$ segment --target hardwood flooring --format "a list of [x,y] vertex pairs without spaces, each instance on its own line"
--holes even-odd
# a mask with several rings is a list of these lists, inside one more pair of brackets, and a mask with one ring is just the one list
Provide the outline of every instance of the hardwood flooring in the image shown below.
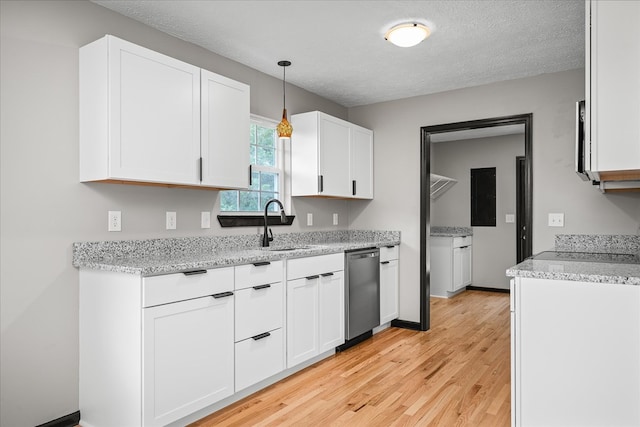
[[365,342],[324,360],[195,423],[191,427],[239,426],[510,426],[510,319],[508,294],[478,291],[466,291],[450,299],[431,298],[431,331],[423,332],[394,328],[384,330]]

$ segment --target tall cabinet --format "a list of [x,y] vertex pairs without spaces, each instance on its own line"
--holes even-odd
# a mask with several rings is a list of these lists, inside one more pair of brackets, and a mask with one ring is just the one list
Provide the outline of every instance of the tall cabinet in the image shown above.
[[640,182],[640,101],[640,29],[640,1],[586,1],[586,120],[585,139],[591,155],[586,157],[586,169],[591,171],[592,179],[603,181],[634,180]]
[[314,196],[361,199],[373,199],[373,131],[318,111],[292,115],[293,132],[291,149],[292,163],[292,196]]

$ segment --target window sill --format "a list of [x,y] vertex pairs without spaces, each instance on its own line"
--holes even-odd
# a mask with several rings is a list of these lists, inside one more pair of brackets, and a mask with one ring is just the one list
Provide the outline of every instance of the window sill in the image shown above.
[[[264,226],[264,215],[218,215],[217,218],[221,227],[237,227],[260,226]],[[295,217],[294,215],[286,215],[287,221],[286,223],[282,223],[279,215],[269,215],[267,218],[267,225],[272,226],[284,225],[291,226]]]

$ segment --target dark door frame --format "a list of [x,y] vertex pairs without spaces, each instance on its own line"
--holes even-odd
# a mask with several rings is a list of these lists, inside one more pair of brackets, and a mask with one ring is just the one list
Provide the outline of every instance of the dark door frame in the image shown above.
[[532,173],[532,113],[525,114],[452,123],[421,127],[421,155],[420,216],[420,322],[419,329],[425,331],[430,329],[430,251],[429,247],[430,223],[430,179],[431,135],[436,133],[492,127],[507,125],[524,124],[525,160],[525,203],[524,216],[526,243],[524,257],[530,256],[532,251],[532,204],[533,196]]
[[524,242],[526,245],[526,235],[522,232],[525,231],[527,226],[525,222],[524,208],[525,202],[524,195],[526,192],[524,188],[526,165],[526,156],[517,156],[516,159],[516,235],[516,245],[517,249],[516,258],[517,263],[522,262],[526,257],[531,255],[531,253],[526,254],[526,250],[523,246]]

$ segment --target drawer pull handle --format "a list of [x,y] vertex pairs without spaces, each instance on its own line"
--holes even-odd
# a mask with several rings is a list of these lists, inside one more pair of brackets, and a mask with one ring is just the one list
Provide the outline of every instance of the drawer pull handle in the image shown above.
[[203,274],[207,274],[207,270],[201,269],[203,270],[198,270],[186,271],[182,273],[186,276],[187,276]]
[[227,291],[229,292],[224,292],[211,295],[213,298],[217,299],[226,297],[233,296],[233,292]]
[[469,245],[465,246],[461,246],[460,249],[464,249],[469,247]]
[[384,264],[388,264],[391,262],[389,261],[382,261],[381,264],[386,265]]
[[320,275],[323,277],[333,276],[335,274],[332,272],[328,272],[330,273],[324,273]]
[[269,337],[271,334],[269,332],[265,332],[265,333],[260,334],[252,337],[253,340],[257,341],[261,339]]
[[307,280],[311,280],[318,279],[319,277],[319,275],[315,275],[311,276],[307,276],[306,278]]
[[252,264],[257,267],[262,266],[270,265],[271,263],[267,261],[263,262],[259,262],[255,263]]
[[263,284],[265,285],[261,285],[255,286],[252,288],[255,290],[259,290],[269,288],[272,286],[269,284]]
[[395,245],[390,245],[388,246],[385,247],[391,249],[395,248]]

